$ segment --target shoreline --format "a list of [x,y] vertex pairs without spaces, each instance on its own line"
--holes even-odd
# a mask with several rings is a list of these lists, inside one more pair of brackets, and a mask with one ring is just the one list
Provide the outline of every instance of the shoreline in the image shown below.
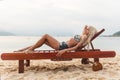
[[[10,60],[12,61],[5,60],[1,60],[0,58],[0,75],[1,79],[0,80],[116,80],[120,79],[120,55],[117,54],[116,57],[112,58],[100,58],[100,64],[101,62],[103,66],[103,70],[97,71],[92,71],[92,65],[90,64],[86,64],[88,65],[81,64],[81,59],[74,59],[71,61],[59,61],[42,60],[32,60],[31,62],[31,66],[29,67],[25,67],[25,72],[21,74],[18,73],[18,61],[14,60],[16,61]],[[94,59],[89,59],[92,60]]]

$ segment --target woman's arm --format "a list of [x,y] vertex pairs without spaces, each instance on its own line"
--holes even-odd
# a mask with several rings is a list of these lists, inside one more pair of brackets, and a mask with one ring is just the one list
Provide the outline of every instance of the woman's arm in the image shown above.
[[81,39],[81,40],[76,46],[69,48],[61,50],[60,50],[56,56],[61,56],[63,53],[75,50],[82,46],[83,44],[86,40],[86,36],[83,36]]

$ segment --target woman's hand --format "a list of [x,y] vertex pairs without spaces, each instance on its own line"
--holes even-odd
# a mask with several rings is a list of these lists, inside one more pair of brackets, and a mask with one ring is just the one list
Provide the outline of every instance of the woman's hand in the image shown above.
[[55,55],[58,57],[59,57],[68,50],[65,49],[63,50],[57,51],[59,52]]

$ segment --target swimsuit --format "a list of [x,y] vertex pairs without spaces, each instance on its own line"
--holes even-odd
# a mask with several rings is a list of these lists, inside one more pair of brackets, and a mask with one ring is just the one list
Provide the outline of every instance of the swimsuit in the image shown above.
[[75,41],[80,42],[80,38],[81,40],[80,35],[75,35],[74,38]]
[[63,42],[60,43],[59,50],[62,50],[68,48],[68,47],[67,43],[63,41]]
[[[60,43],[59,50],[63,50],[64,49],[69,48],[66,42],[65,43],[64,41]],[[80,42],[80,38],[81,40],[80,35],[75,35],[74,38],[75,41]]]

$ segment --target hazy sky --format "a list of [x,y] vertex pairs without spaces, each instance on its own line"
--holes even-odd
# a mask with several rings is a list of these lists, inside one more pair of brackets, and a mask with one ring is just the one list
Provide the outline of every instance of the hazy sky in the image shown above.
[[9,31],[14,33],[23,34],[33,34],[50,33],[74,33],[81,33],[82,30],[84,25],[91,25],[95,26],[98,30],[102,28],[104,28],[107,30],[103,33],[106,34],[112,34],[115,32],[120,30],[120,9],[119,11],[120,5],[120,0],[0,0],[0,30],[4,30]]

